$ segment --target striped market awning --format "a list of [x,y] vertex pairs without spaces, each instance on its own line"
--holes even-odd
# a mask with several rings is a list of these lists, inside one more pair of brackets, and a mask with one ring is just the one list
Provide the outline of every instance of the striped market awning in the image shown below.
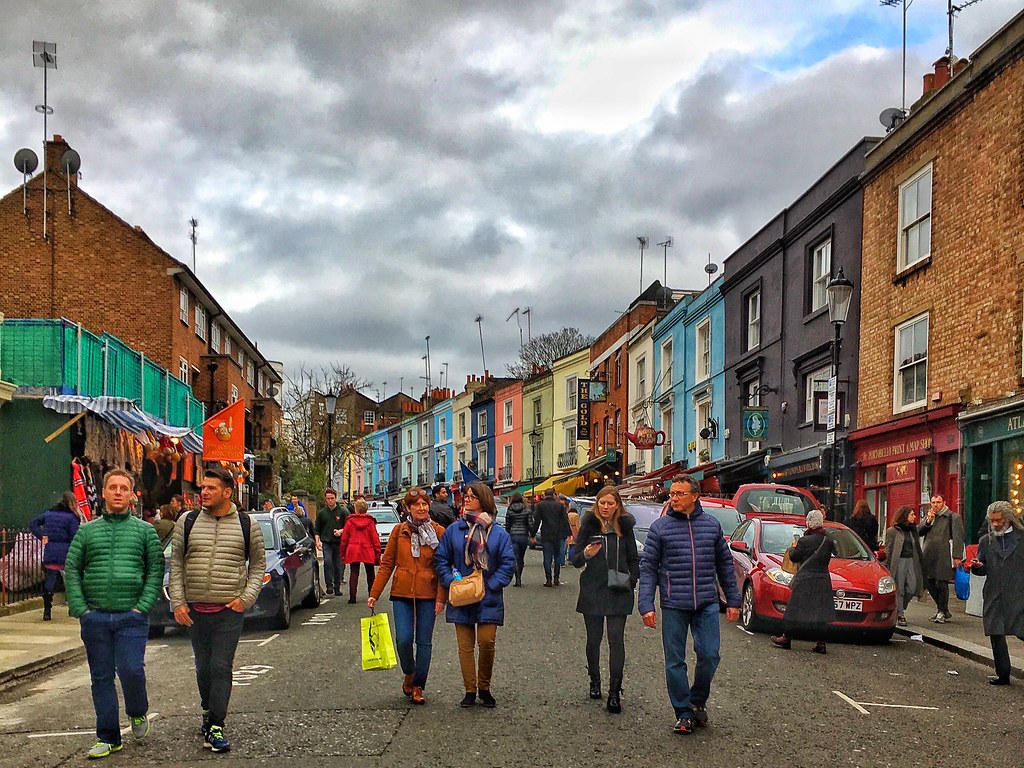
[[185,450],[191,453],[201,454],[203,446],[201,437],[194,431],[186,427],[173,427],[141,410],[134,401],[124,398],[105,396],[95,398],[77,395],[52,395],[43,398],[43,405],[61,414],[73,415],[88,411],[102,418],[109,423],[133,435],[142,443],[149,443],[159,436],[179,439]]

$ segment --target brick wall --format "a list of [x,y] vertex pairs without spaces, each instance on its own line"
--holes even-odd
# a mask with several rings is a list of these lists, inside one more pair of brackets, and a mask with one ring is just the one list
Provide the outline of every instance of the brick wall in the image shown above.
[[[893,419],[895,325],[920,313],[929,312],[928,404],[920,410],[1000,396],[1022,387],[1022,305],[1021,270],[1024,265],[1024,60],[1018,59],[979,91],[969,96],[960,110],[917,137],[865,184],[859,379],[859,426],[863,427]],[[933,169],[931,263],[896,283],[899,184],[931,160]],[[898,130],[887,141],[898,139]]]

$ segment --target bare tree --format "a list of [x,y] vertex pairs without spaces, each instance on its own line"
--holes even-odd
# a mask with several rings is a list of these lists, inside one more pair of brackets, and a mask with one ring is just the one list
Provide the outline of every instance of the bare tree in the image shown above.
[[507,366],[508,373],[517,378],[524,379],[529,378],[535,365],[550,367],[553,361],[589,346],[595,337],[582,335],[576,327],[564,327],[557,331],[538,335],[522,346],[518,360]]
[[[337,395],[349,389],[359,390],[372,386],[371,382],[361,379],[346,365],[336,363],[316,369],[302,366],[295,375],[286,375],[282,393],[283,409],[289,421],[290,459],[308,465],[326,465],[328,446],[327,426],[328,420],[323,394],[331,392]],[[345,445],[355,438],[357,425],[335,419],[332,428],[333,451],[337,457]]]

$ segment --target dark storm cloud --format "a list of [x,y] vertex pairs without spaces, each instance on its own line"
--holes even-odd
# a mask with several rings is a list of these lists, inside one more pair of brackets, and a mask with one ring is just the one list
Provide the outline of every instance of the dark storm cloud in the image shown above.
[[[880,131],[875,115],[898,95],[898,49],[878,54],[837,49],[814,58],[814,25],[854,13],[880,13],[874,4],[852,12],[847,2],[815,6],[782,0],[756,21],[781,39],[800,34],[800,57],[820,63],[799,71],[773,72],[771,56],[751,46],[726,47],[679,78],[629,130],[618,134],[586,129],[542,132],[535,127],[538,110],[566,73],[609,45],[655,37],[692,14],[726,13],[728,22],[756,11],[740,3],[651,0],[428,2],[371,1],[113,2],[90,4],[19,0],[7,3],[0,43],[0,138],[9,155],[19,146],[38,145],[41,126],[32,106],[41,100],[41,74],[30,66],[31,39],[57,41],[60,67],[50,80],[51,132],[62,133],[83,156],[83,188],[182,261],[191,261],[187,220],[199,218],[198,273],[265,353],[289,365],[341,362],[388,389],[421,385],[426,335],[430,335],[434,384],[445,361],[454,387],[483,365],[476,317],[481,314],[487,367],[500,374],[517,353],[520,336],[513,309],[531,307],[534,334],[570,325],[595,335],[616,319],[640,289],[636,235],[676,238],[667,265],[671,285],[701,288],[708,251],[718,262],[808,186],[864,134]],[[991,0],[962,14],[957,33],[976,46],[1013,13],[1009,0]],[[663,253],[652,246],[644,263],[644,284],[662,276]],[[931,48],[910,58],[911,84],[930,63]],[[0,187],[11,188],[21,180],[9,165]],[[895,16],[888,16],[894,47],[899,38]],[[937,46],[945,25],[935,24]]]

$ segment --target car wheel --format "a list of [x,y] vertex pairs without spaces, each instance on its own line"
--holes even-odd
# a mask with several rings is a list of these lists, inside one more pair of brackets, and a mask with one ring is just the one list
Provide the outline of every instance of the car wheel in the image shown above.
[[321,590],[319,573],[317,568],[313,568],[313,573],[310,593],[304,598],[301,604],[303,608],[314,609],[318,607],[321,603]]
[[161,626],[154,626],[150,625],[148,633],[148,637],[152,639],[155,638],[159,638],[164,636],[167,627]]
[[275,617],[275,628],[284,630],[290,628],[291,616],[290,589],[286,581],[282,584],[281,601],[279,609]]
[[763,620],[756,614],[754,590],[752,584],[748,582],[745,586],[742,597],[741,610],[741,625],[747,630],[752,632],[761,631],[764,625]]

